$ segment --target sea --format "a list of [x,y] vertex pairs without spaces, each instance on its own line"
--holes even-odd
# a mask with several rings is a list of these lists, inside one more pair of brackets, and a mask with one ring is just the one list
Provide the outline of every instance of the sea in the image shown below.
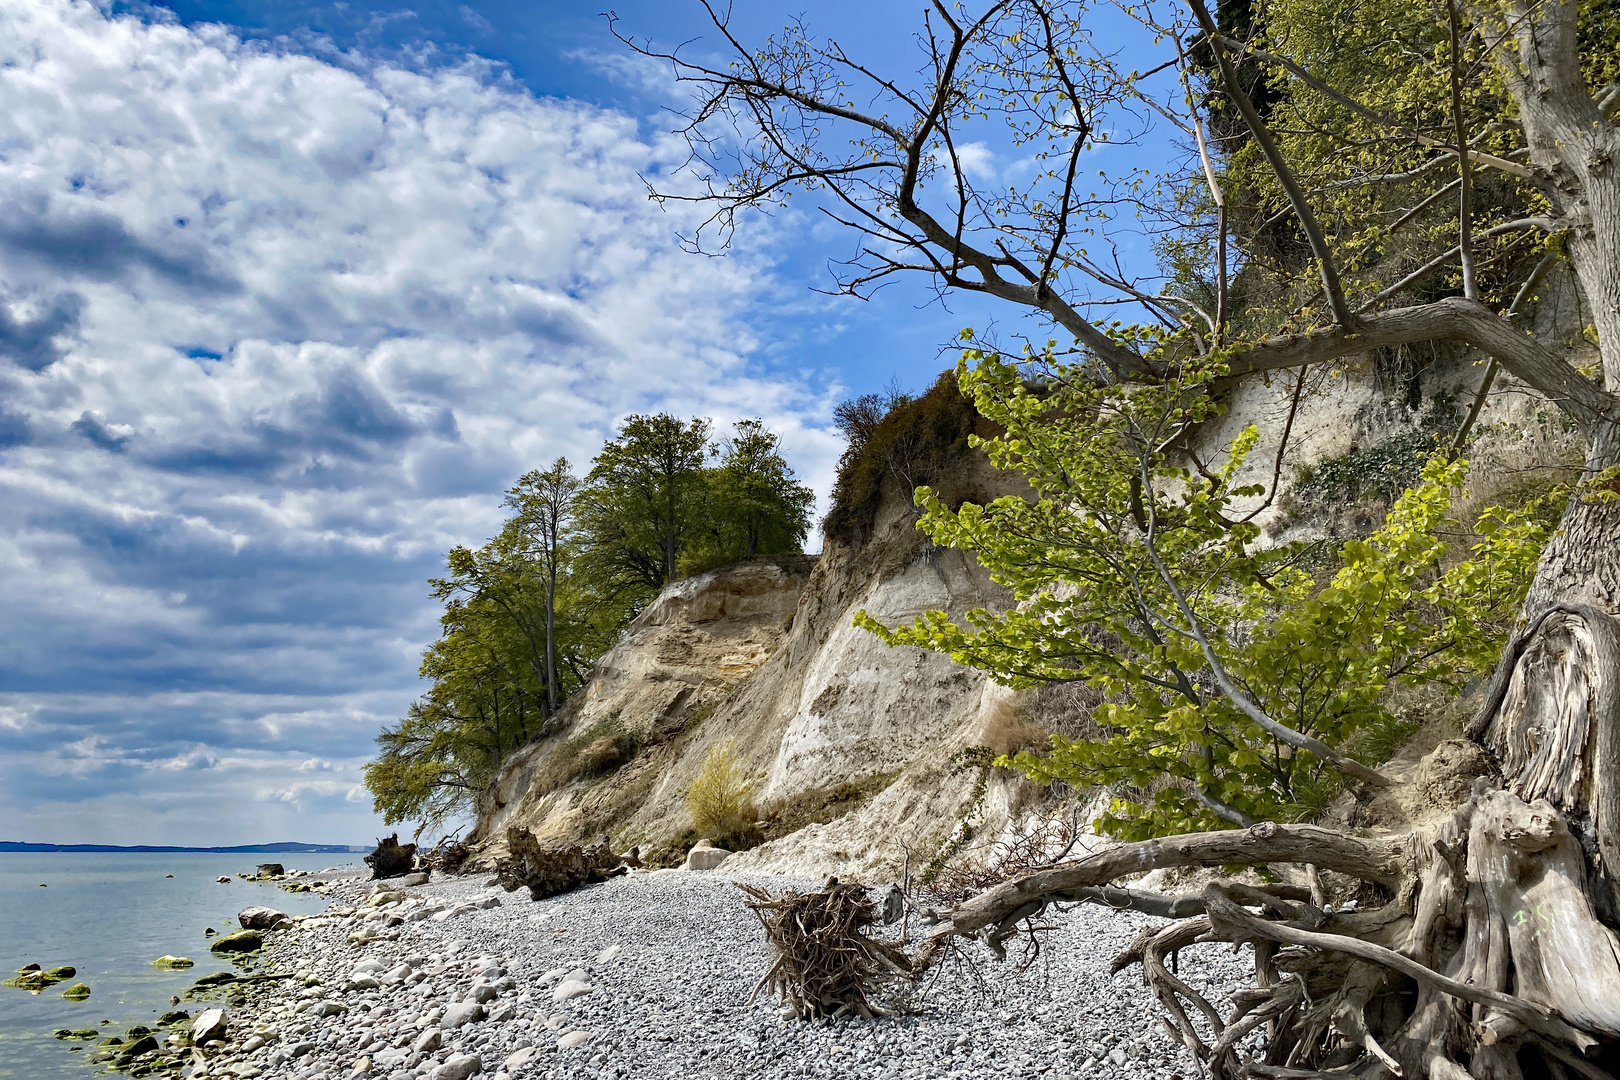
[[[0,986],[0,1080],[85,1080],[101,1068],[85,1060],[90,1042],[57,1040],[52,1033],[60,1029],[100,1028],[103,1035],[121,1035],[134,1024],[149,1026],[201,976],[233,967],[209,953],[207,930],[235,930],[238,910],[260,903],[294,915],[324,910],[328,900],[316,893],[287,893],[275,884],[240,880],[237,873],[252,874],[259,863],[275,861],[289,869],[316,870],[357,865],[361,855],[334,853],[219,854],[215,853],[0,853],[0,980],[31,962],[47,969],[69,964],[78,970],[74,978],[38,993]],[[166,954],[194,959],[191,970],[167,971],[152,967],[152,961]],[[77,981],[89,985],[92,995],[81,1003],[65,999],[60,992]],[[182,1001],[181,1006],[195,1015],[207,1002]],[[229,885],[215,881],[229,875]]]

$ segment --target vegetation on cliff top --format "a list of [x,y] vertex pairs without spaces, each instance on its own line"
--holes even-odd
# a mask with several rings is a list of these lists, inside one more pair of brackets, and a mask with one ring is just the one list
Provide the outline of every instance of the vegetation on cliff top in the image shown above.
[[[425,828],[481,808],[505,757],[539,735],[625,625],[671,580],[745,557],[802,551],[813,497],[782,457],[779,438],[756,419],[738,420],[730,437],[713,443],[709,421],[660,415],[629,417],[580,479],[565,458],[523,476],[506,495],[509,516],[496,536],[477,549],[458,545],[447,556],[447,576],[431,581],[434,597],[445,603],[440,637],[424,654],[421,674],[433,683],[401,720],[378,735],[379,755],[365,767],[366,784],[387,824],[416,820]],[[626,753],[621,741],[592,739],[569,751],[581,761],[557,763],[563,776],[598,774]]]

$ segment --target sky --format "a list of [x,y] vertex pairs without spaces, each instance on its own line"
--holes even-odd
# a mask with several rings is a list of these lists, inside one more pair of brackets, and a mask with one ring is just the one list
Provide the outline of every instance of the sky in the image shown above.
[[[798,209],[748,221],[725,259],[682,250],[692,211],[650,203],[641,176],[667,175],[684,157],[667,108],[681,99],[665,71],[637,60],[609,35],[599,2],[421,3],[185,0],[165,7],[80,0],[0,0],[0,566],[0,840],[217,845],[277,841],[363,843],[385,832],[359,780],[377,732],[423,690],[416,668],[438,625],[426,583],[453,544],[480,544],[497,526],[502,489],[561,454],[584,465],[626,414],[663,410],[727,422],[757,415],[781,435],[798,473],[824,496],[842,444],[829,422],[837,401],[890,384],[921,389],[955,359],[945,348],[959,327],[1010,315],[965,303],[942,309],[920,282],[899,284],[872,303],[826,296],[828,261],[851,247],[827,222]],[[819,3],[814,24],[883,61],[906,56],[920,4]],[[635,2],[618,6],[624,27],[669,43],[701,32],[698,4]],[[783,9],[758,3],[738,15],[745,35],[770,32]]]

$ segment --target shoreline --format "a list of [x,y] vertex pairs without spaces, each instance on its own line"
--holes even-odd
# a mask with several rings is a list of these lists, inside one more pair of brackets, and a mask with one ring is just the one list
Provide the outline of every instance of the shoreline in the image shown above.
[[[228,1077],[312,1080],[385,1076],[389,1080],[561,1080],[582,1077],[789,1077],[923,1078],[1026,1077],[1050,1080],[1090,1077],[1154,1080],[1190,1075],[1191,1065],[1159,1024],[1158,1008],[1135,970],[1110,977],[1107,963],[1152,919],[1087,905],[1043,919],[1054,926],[1032,964],[997,963],[977,944],[925,976],[911,1012],[892,1019],[806,1022],[784,1018],[776,1001],[748,998],[768,966],[762,933],[734,880],[778,889],[815,887],[811,882],[719,871],[641,871],[538,902],[472,878],[444,878],[411,887],[351,879],[332,881],[330,908],[269,935],[254,974],[278,977],[237,986],[225,1014],[224,1043],[192,1050],[176,1075],[198,1080]],[[1183,977],[1217,1001],[1246,976],[1246,957],[1199,945]],[[398,896],[369,907],[374,884]]]

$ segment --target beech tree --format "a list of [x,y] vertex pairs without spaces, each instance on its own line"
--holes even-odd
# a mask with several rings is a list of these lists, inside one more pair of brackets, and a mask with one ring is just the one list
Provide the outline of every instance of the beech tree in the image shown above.
[[575,504],[581,485],[566,458],[559,457],[547,471],[533,470],[525,474],[507,494],[506,505],[516,511],[513,524],[527,557],[539,565],[544,595],[545,682],[549,712],[555,713],[559,701],[558,690],[556,624],[558,591]]
[[683,421],[667,413],[630,416],[594,459],[577,509],[590,571],[607,590],[648,598],[678,576],[678,559],[704,519],[705,465],[710,453],[708,420]]
[[710,477],[720,531],[734,534],[740,543],[727,545],[728,553],[738,547],[745,556],[799,551],[808,532],[810,508],[814,505],[814,492],[797,480],[781,452],[781,439],[758,419],[742,419],[734,424],[734,434],[722,442],[719,461]]
[[[890,72],[796,24],[760,44],[739,40],[723,11],[707,5],[723,59],[625,38],[641,54],[662,58],[697,96],[685,126],[695,186],[670,184],[657,197],[707,201],[715,212],[691,243],[722,247],[741,214],[802,192],[862,240],[837,287],[860,296],[897,274],[925,274],[938,289],[996,297],[1072,338],[1071,375],[1118,388],[1163,386],[1195,359],[1214,366],[1213,395],[1228,381],[1328,364],[1378,350],[1445,344],[1489,359],[1469,424],[1500,368],[1544,396],[1580,430],[1585,466],[1527,589],[1517,623],[1466,733],[1495,766],[1445,824],[1410,835],[1368,835],[1273,821],[1126,843],[1015,878],[962,904],[933,929],[918,958],[927,963],[952,936],[985,935],[994,948],[1052,901],[1098,899],[1177,919],[1147,931],[1116,964],[1139,964],[1197,1063],[1216,1077],[1610,1077],[1620,1070],[1620,457],[1620,89],[1615,83],[1620,21],[1606,0],[1385,1],[1350,7],[1298,0],[1270,4],[1136,3],[1110,11],[1062,0],[1002,0],[970,7],[933,1],[918,28],[921,65]],[[1336,870],[1364,883],[1364,909],[1330,912],[1320,887],[1217,885],[1174,902],[1108,886],[1119,876],[1159,867],[1262,864]],[[1257,981],[1226,1014],[1175,975],[1164,959],[1191,942],[1251,942]],[[1092,178],[1090,151],[1151,119],[1178,132],[1189,152],[1162,174]],[[1549,274],[1566,269],[1580,292],[1590,352],[1537,338],[1520,318]],[[1226,677],[1189,608],[1177,616],[1228,706],[1287,741],[1291,729]],[[1170,273],[1136,275],[1108,237],[1117,222],[1155,230]],[[998,187],[975,168],[989,124],[1035,168]],[[1186,431],[1169,431],[1163,449],[1186,447]],[[1122,49],[1121,26],[1139,28],[1140,41]],[[1263,1051],[1243,1040],[1265,1027]]]

